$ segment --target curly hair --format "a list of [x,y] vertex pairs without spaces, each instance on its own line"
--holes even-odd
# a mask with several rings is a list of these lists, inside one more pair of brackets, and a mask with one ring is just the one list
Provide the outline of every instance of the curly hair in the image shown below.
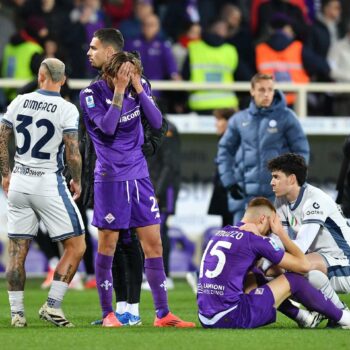
[[270,172],[278,171],[282,172],[288,176],[294,174],[296,177],[299,186],[302,186],[306,182],[307,174],[307,166],[304,158],[300,155],[293,153],[286,153],[272,159],[268,162],[267,167]]
[[115,77],[121,65],[126,62],[130,62],[136,67],[137,73],[142,74],[142,66],[141,61],[135,54],[123,51],[113,54],[104,66],[103,69],[103,77],[106,79]]

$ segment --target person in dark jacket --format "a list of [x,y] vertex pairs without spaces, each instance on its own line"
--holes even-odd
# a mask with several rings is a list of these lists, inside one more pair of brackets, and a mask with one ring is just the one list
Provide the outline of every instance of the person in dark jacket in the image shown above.
[[[213,215],[220,215],[222,219],[222,223],[221,226],[224,227],[228,225],[232,225],[232,214],[229,210],[228,203],[227,192],[220,179],[219,173],[217,167],[216,168],[215,174],[213,182],[214,187],[208,210],[208,214]],[[229,120],[236,111],[233,109],[216,109],[213,113],[216,119],[216,125],[217,133],[220,138],[221,139],[227,128]]]
[[[148,164],[151,180],[153,184],[161,215],[161,225],[160,229],[163,248],[163,257],[164,267],[167,278],[167,288],[170,289],[175,288],[172,280],[169,276],[169,267],[170,245],[167,222],[169,215],[175,214],[175,207],[180,187],[181,177],[181,147],[179,134],[175,125],[168,120],[168,130],[164,138],[162,145],[157,153],[153,156],[148,158]],[[151,136],[146,134],[146,137]]]
[[[251,80],[251,102],[248,108],[237,113],[230,119],[228,128],[219,143],[217,159],[220,178],[224,186],[234,199],[244,199],[246,204],[252,197],[263,196],[273,200],[274,196],[270,183],[271,175],[266,166],[268,161],[278,155],[288,152],[293,152],[303,156],[308,163],[309,157],[309,143],[294,112],[286,106],[285,99],[281,91],[274,91],[274,81],[272,76],[258,73]],[[237,151],[242,147],[242,164],[238,164],[237,167],[242,167],[243,171],[241,180],[237,175],[234,169]]]

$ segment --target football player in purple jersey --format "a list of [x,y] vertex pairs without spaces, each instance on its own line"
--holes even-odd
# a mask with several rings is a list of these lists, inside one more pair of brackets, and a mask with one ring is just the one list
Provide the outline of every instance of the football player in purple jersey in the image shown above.
[[97,157],[95,170],[94,199],[94,215],[92,224],[98,227],[98,252],[96,260],[96,279],[103,315],[103,327],[117,327],[121,326],[113,311],[112,304],[112,280],[111,267],[120,229],[136,228],[145,256],[145,273],[151,288],[156,310],[155,326],[194,327],[195,323],[183,321],[169,311],[167,299],[166,280],[164,272],[159,224],[160,218],[159,210],[153,188],[149,178],[148,168],[142,149],[144,135],[140,116],[142,111],[152,128],[161,129],[162,117],[152,98],[149,86],[141,76],[141,62],[134,55],[124,52],[118,52],[112,56],[104,66],[103,78],[80,92],[80,100],[85,126],[94,145]]
[[[301,274],[309,272],[311,265],[301,250],[290,239],[284,230],[273,205],[265,197],[257,197],[250,202],[243,218],[236,226],[227,226],[217,232],[208,243],[203,256],[200,269],[197,300],[199,311],[199,320],[204,328],[256,328],[276,321],[276,308],[288,309],[292,307],[287,299],[292,296],[310,310],[314,310],[337,322],[341,327],[350,329],[350,312],[338,308],[318,290],[313,287]],[[275,264],[289,271],[269,282],[249,291],[244,289],[248,274],[254,267],[257,261],[262,257],[266,258]],[[271,238],[265,237],[271,230],[278,235],[287,250],[282,250]],[[257,232],[253,233],[244,229],[251,227],[246,224],[254,224]]]

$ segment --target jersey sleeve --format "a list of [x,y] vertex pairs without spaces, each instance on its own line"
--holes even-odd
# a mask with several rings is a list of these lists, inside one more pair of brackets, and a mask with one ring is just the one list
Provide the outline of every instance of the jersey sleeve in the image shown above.
[[64,111],[64,114],[62,120],[62,125],[63,133],[76,132],[78,131],[79,121],[79,114],[78,110],[74,104],[69,103],[66,107]]
[[261,237],[253,235],[252,234],[250,241],[252,250],[253,250],[258,257],[262,257],[267,259],[273,264],[278,264],[282,259],[284,255],[285,251],[279,247],[279,245],[272,239],[268,237]]
[[7,110],[1,119],[1,123],[2,123],[11,128],[13,128],[14,124],[15,124],[15,120],[17,113],[17,108],[20,98],[21,97],[16,97],[9,105],[7,108]]
[[317,224],[323,226],[327,217],[328,217],[328,211],[327,204],[325,200],[325,199],[320,196],[319,198],[311,198],[305,202],[304,207],[303,205],[302,220],[302,225],[307,224],[312,224],[310,223]]

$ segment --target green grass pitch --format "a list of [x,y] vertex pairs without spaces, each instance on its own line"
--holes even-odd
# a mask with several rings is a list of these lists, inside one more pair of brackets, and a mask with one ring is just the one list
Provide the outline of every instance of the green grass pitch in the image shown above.
[[[5,350],[37,349],[60,350],[94,349],[103,350],[109,349],[128,350],[188,349],[211,350],[222,349],[277,350],[291,350],[350,349],[350,330],[332,329],[323,329],[325,321],[321,324],[320,328],[312,330],[306,329],[298,329],[296,325],[281,314],[278,315],[277,323],[260,329],[252,330],[205,330],[200,327],[197,321],[195,296],[184,281],[176,280],[176,289],[169,292],[169,301],[172,311],[187,320],[195,321],[199,327],[195,329],[157,329],[152,326],[154,314],[150,292],[143,292],[141,299],[141,313],[143,325],[138,327],[124,327],[120,329],[106,329],[96,326],[90,326],[90,322],[100,316],[97,294],[96,290],[89,290],[81,292],[69,290],[62,305],[66,315],[77,327],[70,329],[60,329],[43,321],[38,318],[38,310],[47,297],[47,291],[40,290],[40,280],[27,280],[25,295],[26,316],[28,324],[28,328],[18,329],[11,328],[8,301],[5,281],[0,279],[0,349]],[[350,305],[350,295],[341,298]]]

